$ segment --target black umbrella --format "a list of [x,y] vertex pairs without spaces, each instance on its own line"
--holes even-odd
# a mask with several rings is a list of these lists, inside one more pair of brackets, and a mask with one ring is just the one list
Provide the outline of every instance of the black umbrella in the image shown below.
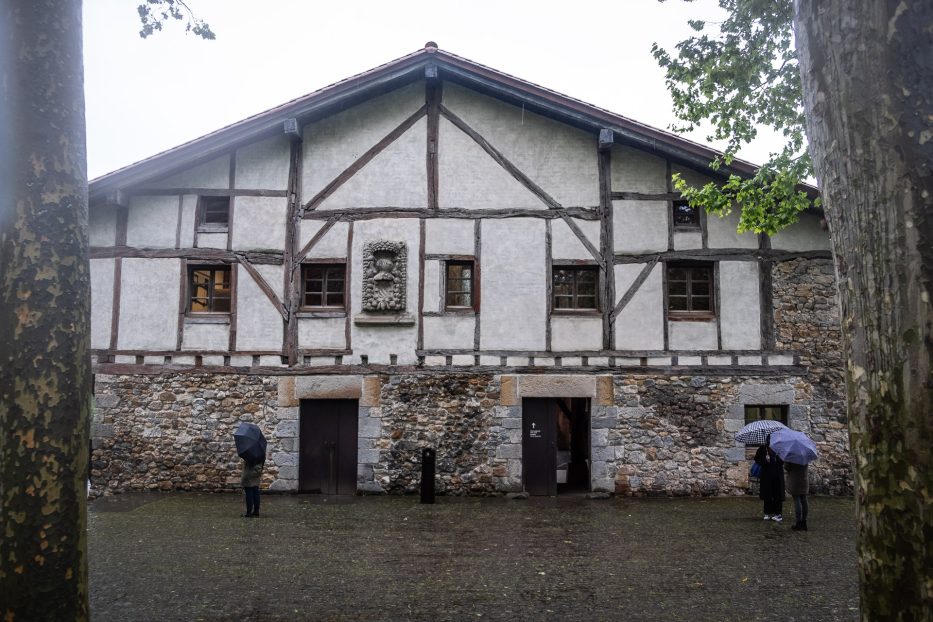
[[235,443],[238,455],[251,465],[265,461],[267,442],[259,427],[254,424],[242,421],[234,433]]

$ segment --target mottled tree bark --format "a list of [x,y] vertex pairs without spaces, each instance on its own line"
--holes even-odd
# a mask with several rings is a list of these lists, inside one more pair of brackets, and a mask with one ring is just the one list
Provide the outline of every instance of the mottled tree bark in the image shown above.
[[87,620],[86,491],[90,397],[89,324],[90,296],[87,227],[87,190],[81,16],[81,0],[4,0],[0,5],[0,491],[2,536],[0,542],[0,612],[4,620]]
[[927,0],[797,0],[795,22],[810,145],[825,204],[837,266],[846,370],[851,443],[856,473],[862,620],[930,620],[933,615],[933,564],[928,539],[933,533],[933,375],[933,309],[933,58],[933,3]]

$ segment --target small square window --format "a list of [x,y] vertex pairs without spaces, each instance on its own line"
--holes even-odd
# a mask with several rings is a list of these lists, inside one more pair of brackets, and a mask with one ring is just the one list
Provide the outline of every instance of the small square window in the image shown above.
[[232,293],[231,280],[231,269],[229,265],[217,265],[215,266],[189,266],[188,273],[188,289],[189,293],[188,312],[192,314],[211,313],[220,313],[229,314],[231,310]]
[[553,309],[558,311],[567,310],[599,310],[598,296],[599,270],[594,266],[554,266],[552,270],[552,301]]
[[713,268],[712,264],[692,264],[670,263],[667,267],[667,292],[669,317],[678,318],[697,318],[712,317],[714,313],[714,307]]
[[446,261],[445,282],[445,310],[462,310],[475,309],[475,268],[474,261],[466,260]]
[[674,200],[672,203],[672,221],[675,229],[696,229],[700,228],[700,218],[699,207],[690,207],[688,200]]
[[346,263],[322,263],[320,264],[306,264],[302,266],[302,307],[306,309],[345,309],[345,303]]
[[229,226],[230,204],[230,196],[200,196],[198,207],[198,224],[200,229],[219,230],[217,229],[225,230]]

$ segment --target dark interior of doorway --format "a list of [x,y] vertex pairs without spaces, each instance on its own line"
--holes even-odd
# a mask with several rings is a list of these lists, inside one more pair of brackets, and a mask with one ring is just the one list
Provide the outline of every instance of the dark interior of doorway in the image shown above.
[[558,494],[578,492],[589,492],[590,488],[590,400],[586,398],[555,398],[556,410],[557,488]]

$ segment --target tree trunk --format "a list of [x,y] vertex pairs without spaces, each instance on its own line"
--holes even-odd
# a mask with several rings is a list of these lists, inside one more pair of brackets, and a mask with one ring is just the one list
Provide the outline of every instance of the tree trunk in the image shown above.
[[836,261],[842,317],[851,447],[855,463],[862,620],[930,620],[933,602],[933,561],[927,539],[933,532],[933,376],[933,307],[933,56],[933,3],[927,0],[796,0],[795,24],[810,147],[825,204]]
[[0,540],[0,610],[4,620],[87,620],[86,491],[90,397],[89,323],[90,297],[87,226],[87,193],[81,14],[81,0],[4,0],[0,6],[0,492],[2,533]]

